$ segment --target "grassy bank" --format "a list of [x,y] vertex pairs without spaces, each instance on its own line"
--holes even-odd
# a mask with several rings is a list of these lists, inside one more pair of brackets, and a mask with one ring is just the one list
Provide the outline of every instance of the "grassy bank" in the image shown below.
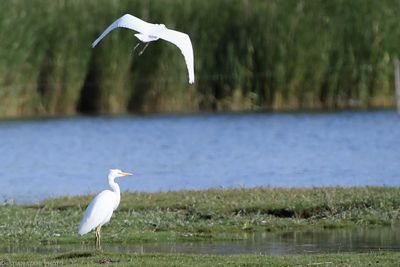
[[[0,10],[0,116],[14,116],[44,114],[104,113],[218,110],[234,110],[337,107],[377,107],[394,105],[393,80],[393,59],[399,54],[397,46],[400,41],[400,30],[397,11],[400,7],[400,2],[396,0],[360,0],[304,1],[224,0],[214,1],[192,0],[164,0],[154,1],[122,0],[118,1],[102,0],[75,1],[71,0],[5,0]],[[91,49],[90,44],[112,21],[125,13],[131,13],[151,22],[165,23],[168,27],[186,32],[191,36],[195,53],[196,84],[188,87],[186,70],[182,56],[175,47],[162,41],[152,44],[141,57],[131,52],[135,42],[132,32],[121,30],[113,32],[95,49]]]
[[[298,189],[265,188],[243,189],[213,189],[202,191],[189,191],[146,193],[124,193],[119,209],[115,213],[109,225],[103,228],[103,242],[122,244],[174,240],[213,240],[230,238],[230,234],[238,233],[325,228],[395,225],[400,222],[400,188],[367,187],[365,188],[320,188]],[[94,236],[90,234],[80,238],[77,234],[77,227],[85,209],[92,196],[82,196],[80,197],[67,197],[47,200],[39,204],[26,206],[18,205],[5,205],[0,207],[0,243],[4,245],[9,244],[31,245],[50,244],[92,244]]]
[[131,254],[95,252],[87,251],[85,252],[76,252],[57,255],[22,254],[0,255],[0,264],[5,265],[20,266],[24,265],[37,266],[69,265],[78,266],[99,266],[99,264],[107,264],[127,266],[230,266],[272,266],[276,267],[281,266],[342,266],[362,267],[367,266],[397,266],[400,259],[400,254],[391,252],[371,253],[344,253],[321,255],[276,256],[246,255],[224,256],[198,255],[162,254]]

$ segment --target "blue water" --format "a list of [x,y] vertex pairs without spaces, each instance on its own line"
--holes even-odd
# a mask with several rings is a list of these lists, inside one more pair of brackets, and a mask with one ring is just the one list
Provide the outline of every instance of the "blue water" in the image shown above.
[[81,117],[53,119],[0,121],[0,201],[34,202],[50,197],[81,194],[98,191],[107,188],[106,177],[109,168],[118,168],[136,173],[133,177],[120,178],[119,182],[123,191],[147,191],[193,189],[202,189],[212,187],[233,187],[276,186],[293,187],[338,185],[343,186],[375,185],[400,186],[400,118],[392,110],[368,112],[304,113],[207,114],[199,115],[167,115],[116,117]]

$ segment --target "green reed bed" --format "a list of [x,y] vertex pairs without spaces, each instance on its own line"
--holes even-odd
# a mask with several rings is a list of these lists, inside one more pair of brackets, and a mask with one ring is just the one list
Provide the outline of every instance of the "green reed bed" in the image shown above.
[[[299,1],[229,0],[210,1],[194,0],[161,0],[157,1],[117,0],[6,0],[1,3],[0,14],[0,116],[13,116],[46,114],[149,112],[197,111],[206,110],[239,110],[296,108],[375,107],[394,105],[393,81],[393,59],[398,56],[398,45],[400,41],[400,28],[398,22],[399,1],[393,0],[372,1],[368,0]],[[124,29],[114,31],[93,50],[89,44],[114,20],[125,13],[130,13],[154,23],[163,23],[171,28],[186,32],[191,36],[195,53],[196,84],[188,86],[186,69],[183,58],[176,47],[161,41],[152,44],[141,57],[132,51],[136,41],[132,32]]]

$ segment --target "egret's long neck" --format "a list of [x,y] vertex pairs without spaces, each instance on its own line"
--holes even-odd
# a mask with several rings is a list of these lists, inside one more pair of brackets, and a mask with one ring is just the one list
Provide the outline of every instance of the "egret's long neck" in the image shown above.
[[120,189],[119,185],[115,182],[115,177],[111,176],[109,176],[108,179],[109,185],[113,190],[113,191],[116,195],[120,196]]
[[120,202],[120,188],[118,184],[114,181],[116,177],[109,175],[108,178],[109,186],[112,188],[115,195],[117,201],[116,202],[114,207],[114,211],[117,208]]

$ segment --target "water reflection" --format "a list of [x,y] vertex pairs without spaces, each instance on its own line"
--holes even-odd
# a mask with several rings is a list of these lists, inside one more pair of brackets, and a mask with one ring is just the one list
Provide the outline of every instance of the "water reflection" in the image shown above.
[[[119,245],[103,243],[103,250],[108,251],[114,251],[132,253],[184,253],[207,254],[225,255],[250,253],[252,254],[277,255],[299,254],[312,253],[357,252],[377,251],[385,250],[400,251],[400,230],[396,227],[382,227],[378,228],[343,229],[310,231],[286,232],[280,233],[263,233],[241,234],[233,237],[237,239],[233,241],[203,242],[170,242],[150,243],[134,245]],[[34,253],[50,253],[69,252],[75,250],[93,250],[95,246],[69,245],[51,245],[53,246],[25,247],[12,246],[0,248],[0,252],[13,253],[17,252]]]

